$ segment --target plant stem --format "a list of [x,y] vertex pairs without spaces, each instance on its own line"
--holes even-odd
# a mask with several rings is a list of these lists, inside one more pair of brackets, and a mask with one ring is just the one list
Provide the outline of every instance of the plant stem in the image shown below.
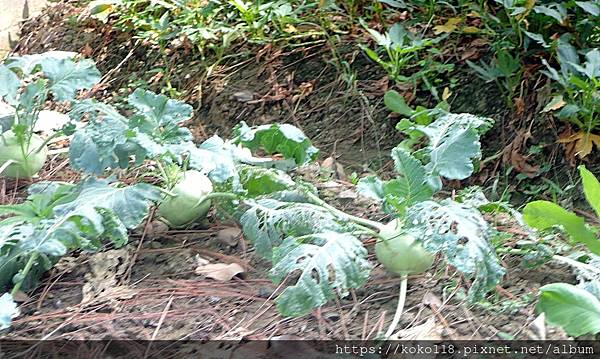
[[599,275],[600,275],[600,268],[597,268],[588,264],[577,261],[570,258],[558,255],[554,255],[552,258],[555,260],[568,264],[574,267],[575,267],[595,273]]
[[23,282],[31,269],[37,258],[38,254],[38,252],[33,252],[32,254],[22,271],[22,279],[18,282],[16,283],[11,292],[11,295],[14,297],[21,287]]
[[214,193],[210,193],[203,197],[198,201],[194,207],[198,206],[203,203],[209,200],[214,199],[219,199],[217,198],[232,200],[238,200],[241,198],[237,195],[232,193],[222,192],[212,192]]
[[170,197],[174,197],[177,195],[161,187],[157,187],[159,186],[155,187],[161,192]]
[[311,192],[305,189],[304,193],[316,204],[326,209],[335,215],[344,219],[346,219],[364,226],[370,228],[374,229],[379,232],[383,228],[383,224],[368,219],[362,218],[348,214],[330,205],[317,196]]
[[395,314],[393,320],[385,334],[386,339],[392,336],[396,328],[399,323],[404,307],[406,298],[408,277],[404,274],[401,281],[399,294],[399,298]]
[[[586,270],[593,273],[600,275],[600,269],[586,263],[580,262],[564,256],[558,255],[552,255],[552,259],[569,265],[581,269]],[[526,251],[519,249],[508,249],[504,250],[500,249],[496,251],[499,253],[505,253],[518,255],[522,255],[527,253]]]
[[168,188],[172,188],[174,185],[169,177],[166,172],[159,158],[158,160],[157,158],[156,163],[159,170],[163,180],[166,184]]
[[38,153],[43,149],[54,139],[63,134],[60,132],[56,132],[44,140],[40,146],[38,148],[31,152],[29,153]]

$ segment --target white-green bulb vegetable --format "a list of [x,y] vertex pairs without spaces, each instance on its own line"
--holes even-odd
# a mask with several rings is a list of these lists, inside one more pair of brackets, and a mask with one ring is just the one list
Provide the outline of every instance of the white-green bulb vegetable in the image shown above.
[[429,269],[433,263],[434,259],[433,255],[425,250],[416,240],[413,236],[403,231],[400,221],[395,219],[383,227],[380,233],[380,237],[375,245],[376,256],[379,262],[390,272],[401,276],[422,273]]
[[204,197],[213,191],[212,183],[207,176],[197,171],[191,170],[185,172],[181,180],[173,188],[169,190],[174,196],[167,196],[160,204],[157,211],[157,215],[165,221],[171,228],[180,228],[205,218],[210,208],[211,204],[210,200],[202,201]]
[[36,134],[32,134],[28,144],[26,144],[22,147],[13,131],[8,131],[0,134],[0,168],[10,160],[14,162],[8,165],[0,175],[11,178],[30,178],[39,172],[46,162],[48,150],[44,144],[44,140]]

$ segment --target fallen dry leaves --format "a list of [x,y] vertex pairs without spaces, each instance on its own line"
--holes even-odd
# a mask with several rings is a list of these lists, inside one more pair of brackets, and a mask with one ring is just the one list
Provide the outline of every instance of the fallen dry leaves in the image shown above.
[[245,272],[244,268],[240,265],[236,263],[224,264],[226,263],[218,263],[210,264],[211,263],[199,265],[195,270],[196,274],[203,275],[208,278],[213,279],[219,281],[228,281],[239,275],[244,274]]
[[503,160],[504,163],[510,163],[515,169],[517,171],[524,174],[530,178],[536,177],[540,169],[539,165],[530,164],[527,157],[520,153],[521,149],[525,147],[527,140],[531,137],[531,133],[528,131],[520,131],[512,142],[504,149]]
[[575,156],[580,158],[584,158],[592,152],[594,144],[598,150],[600,147],[600,135],[580,131],[574,134],[570,134],[563,135],[559,138],[558,142],[564,144],[565,146],[567,157],[573,162]]

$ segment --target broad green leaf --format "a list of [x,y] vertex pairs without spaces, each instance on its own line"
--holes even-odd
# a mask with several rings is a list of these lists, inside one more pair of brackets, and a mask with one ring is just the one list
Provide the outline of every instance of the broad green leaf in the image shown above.
[[596,177],[588,170],[583,165],[579,166],[580,175],[582,180],[584,192],[586,198],[591,207],[595,210],[597,217],[600,218],[600,183]]
[[128,123],[128,118],[120,114],[117,109],[110,105],[102,103],[92,99],[87,99],[82,101],[78,101],[74,104],[73,109],[69,112],[69,116],[76,121],[80,121],[84,119],[84,116],[88,116],[92,119],[96,120],[100,120],[104,118],[111,118],[124,123]]
[[554,226],[561,226],[569,235],[575,241],[586,245],[590,251],[597,255],[600,255],[600,241],[596,236],[586,225],[584,219],[571,212],[564,209],[558,205],[548,201],[535,201],[527,204],[523,211],[523,219],[528,225],[539,230],[545,230]]
[[386,34],[381,33],[373,29],[369,28],[367,24],[361,19],[360,20],[362,25],[375,41],[377,45],[388,48],[392,45],[392,42],[389,36]]
[[193,110],[192,106],[180,101],[170,99],[166,96],[161,94],[156,94],[150,91],[142,89],[136,89],[128,98],[129,104],[136,109],[138,113],[144,116],[146,120],[150,122],[152,129],[170,126],[178,125],[185,121],[189,120],[192,116]]
[[242,185],[246,191],[247,195],[252,196],[257,196],[292,189],[296,184],[289,175],[282,171],[250,166],[242,166],[239,171]]
[[80,184],[80,191],[77,197],[71,202],[59,205],[55,209],[56,215],[60,217],[69,216],[79,216],[85,218],[98,227],[102,228],[102,216],[96,212],[98,208],[106,209],[112,211],[123,225],[129,229],[136,228],[147,215],[151,202],[159,200],[162,196],[156,187],[142,183],[129,186],[120,187],[113,185],[107,180],[90,178]]
[[397,182],[395,194],[405,199],[404,201],[408,207],[415,203],[429,199],[433,195],[433,191],[428,183],[428,175],[424,166],[406,150],[399,147],[392,149],[391,154],[395,164],[395,169],[399,176],[396,178]]
[[313,309],[321,306],[337,295],[343,297],[347,295],[349,289],[362,287],[369,276],[371,266],[367,259],[367,251],[359,240],[350,234],[326,231],[298,238],[293,236],[287,237],[279,247],[275,248],[273,255],[274,264],[270,273],[276,284],[280,283],[288,276],[296,273],[300,273],[293,285],[287,287],[276,300],[279,311],[286,316],[299,316],[307,314]]
[[94,0],[88,4],[87,8],[91,17],[99,20],[106,23],[109,17],[113,12],[117,10],[118,6],[122,4],[122,0]]
[[600,300],[590,293],[585,290],[573,285],[565,283],[551,283],[540,288],[541,294],[536,309],[539,312],[545,313],[546,319],[550,324],[560,326],[570,335],[577,337],[588,334],[595,334],[600,333]]
[[[138,226],[148,213],[151,202],[161,198],[160,192],[152,186],[143,183],[122,188],[107,181],[90,178],[75,186],[49,186],[49,192],[54,190],[54,194],[45,194],[39,187],[17,211],[11,211],[16,215],[0,222],[0,233],[5,245],[0,249],[0,287],[6,288],[10,283],[23,282],[26,286],[34,284],[36,279],[45,271],[49,269],[58,258],[75,249],[98,250],[102,245],[102,240],[107,240],[119,247],[128,241],[127,230]],[[25,275],[20,273],[32,255],[36,255],[34,270]],[[15,217],[18,221],[9,221]]]
[[20,80],[14,72],[4,65],[0,64],[0,99],[5,98],[6,102],[12,105],[16,105],[17,90],[18,90],[21,84]]
[[377,0],[380,2],[395,8],[407,8],[407,4],[403,1],[393,0]]
[[403,45],[405,41],[409,34],[408,32],[401,23],[397,23],[392,26],[388,32],[388,35],[391,41],[394,46]]
[[443,252],[448,262],[462,272],[474,278],[468,296],[473,300],[479,300],[499,283],[505,272],[498,259],[493,248],[489,243],[491,231],[487,222],[476,208],[447,199],[439,203],[432,201],[427,201],[416,204],[407,210],[405,223],[406,231],[416,237],[427,251],[432,253]]
[[576,4],[584,10],[590,14],[594,16],[600,16],[600,4],[597,3],[597,1],[575,1]]
[[13,299],[11,294],[5,292],[0,298],[0,330],[6,329],[10,327],[12,319],[20,314],[16,303]]
[[404,97],[394,90],[390,90],[385,93],[384,98],[384,102],[387,108],[392,111],[409,117],[413,115],[414,110],[409,107],[406,103]]
[[211,180],[217,183],[224,183],[231,180],[239,182],[235,159],[232,153],[227,147],[227,145],[222,139],[215,135],[204,142],[199,146],[198,151],[192,151],[190,154],[190,166],[196,169],[205,171],[208,173]]
[[434,191],[429,181],[429,176],[424,166],[405,149],[400,147],[396,147],[391,151],[394,161],[396,170],[398,174],[397,178],[387,181],[383,181],[373,176],[366,177],[360,180],[357,187],[358,192],[363,195],[374,199],[383,202],[385,211],[389,212],[403,214],[406,208],[418,202],[430,199],[433,195]]
[[547,44],[543,36],[543,35],[526,31],[523,30],[523,33],[528,37],[535,41],[539,44],[545,48],[549,48],[551,46]]
[[578,282],[577,287],[581,288],[589,292],[595,296],[600,300],[600,257],[593,254],[586,254],[585,257],[589,257],[589,260],[586,262],[587,266],[574,267],[574,271],[577,277]]
[[25,85],[17,100],[18,104],[16,107],[16,115],[15,117],[18,121],[18,125],[24,125],[26,128],[31,129],[37,119],[36,112],[38,112],[44,104],[47,99],[47,81],[44,79],[39,79]]
[[487,129],[492,120],[487,118],[480,117],[468,114],[446,114],[427,126],[415,126],[416,129],[424,133],[429,139],[429,143],[427,149],[430,159],[427,167],[431,174],[440,175],[448,179],[456,179],[460,180],[468,177],[473,173],[474,169],[473,161],[478,160],[481,156],[479,139],[481,133]]
[[53,210],[56,205],[70,201],[74,198],[74,193],[73,189],[75,185],[61,182],[45,181],[40,181],[29,186],[27,190],[29,194],[26,201],[17,204],[7,205],[0,205],[0,215],[12,215],[10,219],[17,219],[22,222],[39,223],[45,219],[49,219],[53,217]]
[[558,96],[554,96],[551,100],[544,108],[541,112],[548,112],[557,110],[561,108],[567,104],[564,100],[562,95],[556,95]]
[[298,237],[326,231],[343,232],[345,227],[329,212],[318,206],[307,203],[295,203],[285,202],[269,199],[261,199],[249,204],[250,208],[241,216],[240,223],[246,238],[253,242],[257,252],[261,256],[271,260],[273,248],[279,246],[284,238],[289,236]]
[[357,185],[357,192],[364,196],[378,201],[383,202],[385,198],[385,194],[384,187],[385,182],[380,179],[376,176],[368,176],[360,179]]
[[112,117],[106,117],[101,121],[95,121],[91,122],[84,128],[77,131],[72,139],[69,151],[71,164],[73,168],[92,174],[101,174],[108,168],[128,167],[129,161],[129,154],[127,150],[126,144],[129,140],[127,123],[121,121]]
[[319,153],[318,149],[312,146],[311,142],[300,129],[288,124],[281,124],[263,125],[252,128],[248,126],[245,122],[241,122],[234,130],[236,137],[234,143],[240,143],[252,150],[262,149],[269,154],[280,154],[287,158],[294,159],[297,165],[305,165],[315,161]]
[[15,57],[11,57],[6,60],[6,64],[9,68],[17,70],[26,75],[31,74],[34,70],[39,69],[39,67],[44,61],[51,60],[69,60],[74,58],[78,55],[76,52],[62,51],[50,51],[42,53],[25,55]]
[[579,71],[574,67],[580,64],[579,57],[577,53],[577,49],[570,43],[570,37],[563,34],[559,39],[557,47],[557,53],[558,61],[561,66],[561,72],[563,77],[568,78],[574,74],[578,74]]
[[99,82],[101,75],[95,66],[94,61],[85,59],[76,62],[70,59],[65,59],[47,58],[40,62],[44,74],[50,81],[50,90],[58,101],[71,100],[75,97],[77,91],[90,88]]
[[136,111],[136,115],[129,119],[120,114],[116,109],[109,105],[90,100],[81,101],[75,105],[70,115],[74,120],[79,120],[86,114],[90,116],[89,124],[75,133],[70,149],[70,156],[73,167],[88,173],[101,174],[108,168],[127,168],[132,157],[138,165],[148,158],[156,159],[160,157],[168,161],[172,159],[181,162],[181,155],[194,150],[191,132],[180,124],[191,117],[192,110],[191,106],[145,90],[137,90],[130,96],[129,101]]
[[562,5],[556,4],[552,4],[548,6],[536,6],[532,9],[537,13],[543,14],[556,19],[559,23],[563,23],[567,15],[566,11]]
[[596,49],[587,52],[585,56],[586,62],[584,65],[584,70],[581,72],[584,72],[590,80],[594,80],[600,78],[600,50]]
[[[96,250],[102,247],[103,241],[109,241],[119,247],[128,241],[127,230],[138,226],[148,213],[151,202],[161,198],[160,193],[156,188],[146,184],[141,184],[125,187],[120,187],[107,181],[90,178],[75,186],[69,185],[46,183],[47,193],[42,190],[42,183],[32,190],[28,200],[12,209],[13,216],[0,222],[0,288],[7,289],[11,283],[22,282],[24,288],[34,285],[36,280],[62,256],[73,249]],[[31,256],[35,256],[35,264],[32,271],[26,274],[21,272]]]

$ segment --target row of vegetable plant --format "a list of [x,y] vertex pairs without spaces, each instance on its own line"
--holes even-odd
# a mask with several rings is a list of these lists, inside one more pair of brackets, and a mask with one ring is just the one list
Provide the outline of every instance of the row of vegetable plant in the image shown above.
[[[62,257],[74,251],[98,251],[105,242],[118,247],[128,243],[128,231],[141,225],[157,205],[156,216],[173,228],[185,227],[206,217],[213,203],[229,213],[242,227],[245,237],[253,243],[256,254],[272,262],[271,277],[276,284],[286,281],[285,288],[276,299],[279,311],[286,316],[302,316],[337,296],[344,296],[367,281],[373,264],[368,261],[364,239],[377,238],[375,251],[378,261],[391,272],[402,277],[397,313],[384,337],[392,335],[400,319],[406,294],[407,275],[428,271],[437,255],[470,280],[469,299],[479,301],[500,282],[505,272],[491,243],[495,230],[481,213],[506,207],[491,203],[477,191],[465,191],[452,198],[438,199],[444,180],[464,180],[476,172],[481,155],[480,136],[492,126],[492,120],[468,114],[452,114],[443,105],[431,110],[413,110],[404,103],[401,96],[390,93],[385,97],[388,106],[401,110],[407,117],[399,128],[408,133],[410,137],[390,152],[398,176],[386,181],[372,175],[361,179],[357,186],[359,193],[380,202],[393,219],[386,224],[344,213],[322,200],[314,186],[289,175],[293,169],[316,162],[319,152],[299,129],[289,124],[250,126],[243,122],[233,128],[233,138],[223,139],[216,135],[199,144],[194,143],[191,133],[185,124],[192,116],[191,105],[145,90],[133,90],[123,110],[93,99],[76,99],[76,93],[96,85],[101,76],[92,61],[78,58],[74,53],[51,52],[43,54],[8,58],[0,67],[0,96],[15,109],[12,121],[3,127],[2,138],[15,138],[14,143],[4,139],[1,166],[7,177],[32,177],[42,167],[46,158],[45,147],[53,138],[42,139],[34,133],[34,125],[47,100],[70,102],[71,121],[53,136],[70,135],[69,159],[71,166],[82,174],[82,180],[76,184],[53,181],[38,181],[28,187],[28,198],[21,203],[0,206],[0,284],[6,292],[1,298],[1,327],[7,328],[19,309],[13,298],[20,291],[34,288],[38,280]],[[533,203],[525,217],[534,225],[532,214]],[[596,254],[597,244],[582,241]],[[569,264],[582,268],[589,267],[573,259]],[[134,184],[129,184],[136,173],[143,173]],[[281,155],[283,159],[273,159],[272,154]],[[418,139],[427,146],[416,146]]]
[[[391,151],[400,177],[386,182],[373,178],[364,179],[359,185],[360,190],[370,197],[377,196],[397,218],[387,225],[344,213],[324,202],[310,184],[295,180],[285,172],[315,161],[319,152],[300,130],[286,123],[251,127],[243,122],[234,129],[234,138],[225,140],[215,135],[199,145],[193,144],[190,132],[183,124],[193,115],[190,105],[144,90],[136,90],[129,96],[127,116],[112,106],[92,99],[75,100],[76,91],[93,86],[101,77],[91,61],[74,58],[72,53],[54,53],[9,58],[0,69],[7,80],[0,89],[3,98],[16,108],[14,122],[6,133],[31,133],[37,114],[48,98],[71,102],[70,122],[61,133],[73,132],[69,152],[71,166],[85,177],[77,184],[39,181],[29,187],[27,201],[0,207],[4,218],[0,223],[3,240],[1,261],[2,286],[11,291],[2,297],[6,303],[19,291],[32,288],[41,275],[63,256],[74,250],[98,250],[105,241],[120,247],[128,241],[127,231],[140,225],[154,204],[158,205],[158,216],[174,227],[184,226],[206,215],[211,201],[218,201],[231,210],[259,255],[272,261],[274,282],[279,282],[291,274],[297,274],[277,299],[278,307],[284,315],[304,315],[336,295],[346,295],[349,289],[360,287],[367,280],[371,266],[361,239],[374,236],[380,239],[376,251],[380,261],[393,272],[403,275],[426,270],[437,252],[444,252],[450,263],[476,280],[471,289],[473,298],[479,298],[499,281],[504,273],[487,241],[488,226],[475,207],[450,200],[438,202],[430,199],[441,187],[441,178],[465,178],[473,172],[473,161],[479,157],[479,130],[489,120],[470,115],[443,114],[428,126],[414,127],[428,136],[430,144],[419,159],[400,147]],[[21,136],[12,157],[3,161],[4,168],[19,167],[8,176],[33,176],[36,170],[29,164],[40,146],[30,151],[26,136]],[[139,183],[128,185],[119,180],[140,169],[146,174]],[[422,253],[421,261],[396,251],[405,246]],[[15,315],[16,306],[4,305],[3,326]],[[281,153],[283,160],[255,156],[259,150],[267,154]],[[471,151],[458,150],[465,144]],[[44,98],[33,104],[30,98]]]

